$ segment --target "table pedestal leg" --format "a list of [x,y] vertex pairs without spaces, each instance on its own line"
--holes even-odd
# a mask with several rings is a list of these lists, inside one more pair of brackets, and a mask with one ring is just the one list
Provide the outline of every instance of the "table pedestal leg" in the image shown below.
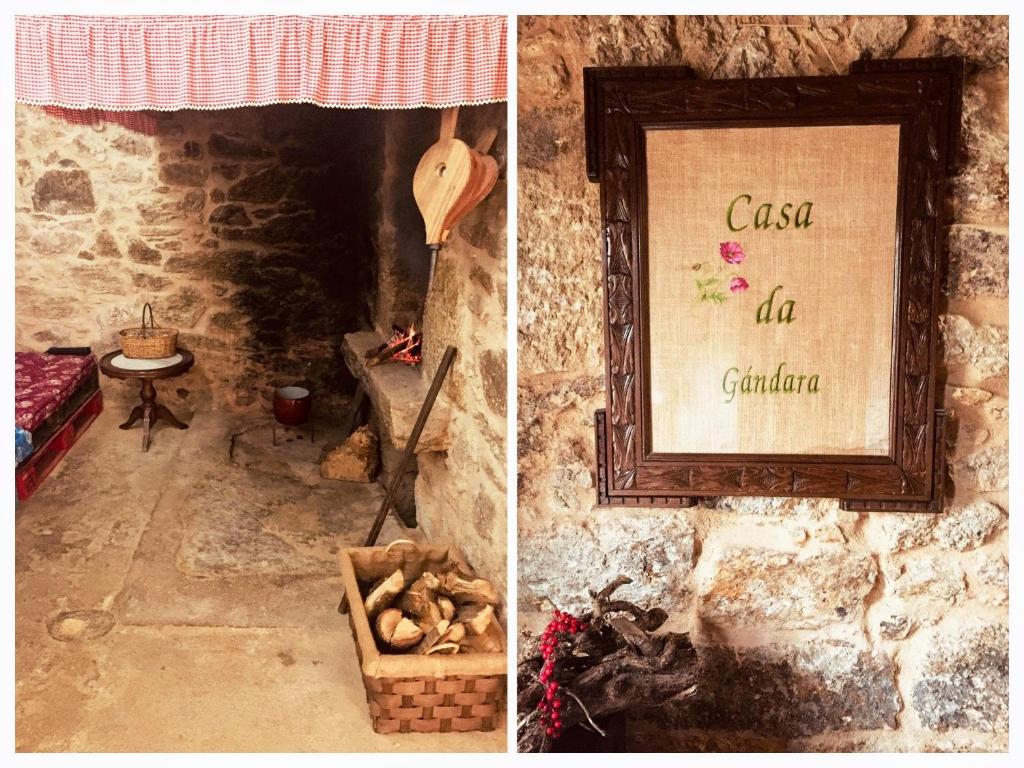
[[120,425],[120,429],[128,429],[141,419],[143,428],[142,447],[144,452],[149,450],[152,429],[157,420],[163,419],[178,429],[187,429],[189,425],[176,418],[169,408],[158,402],[155,386],[152,379],[142,379],[140,390],[141,404],[134,407],[127,421]]
[[150,434],[152,425],[155,420],[154,415],[154,408],[156,400],[156,391],[152,380],[143,378],[140,392],[143,403],[142,407],[143,411],[142,419],[143,425],[143,452],[148,451],[150,440]]
[[125,422],[119,425],[119,429],[126,430],[132,427],[143,415],[143,409],[141,405],[136,405]]

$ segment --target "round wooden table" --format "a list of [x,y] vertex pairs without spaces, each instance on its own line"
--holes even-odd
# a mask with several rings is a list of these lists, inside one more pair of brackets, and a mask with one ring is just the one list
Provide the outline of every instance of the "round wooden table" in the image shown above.
[[121,429],[127,430],[141,419],[143,424],[143,451],[148,451],[152,426],[159,419],[163,419],[179,429],[187,429],[188,425],[178,420],[168,408],[157,401],[157,396],[154,380],[167,379],[186,373],[194,365],[194,355],[186,350],[179,349],[177,353],[182,359],[169,364],[158,361],[151,361],[134,359],[129,362],[134,367],[122,367],[111,362],[122,355],[121,351],[114,351],[102,356],[99,365],[101,372],[108,377],[125,380],[138,379],[141,383],[140,391],[141,403],[134,407],[126,422],[120,425]]

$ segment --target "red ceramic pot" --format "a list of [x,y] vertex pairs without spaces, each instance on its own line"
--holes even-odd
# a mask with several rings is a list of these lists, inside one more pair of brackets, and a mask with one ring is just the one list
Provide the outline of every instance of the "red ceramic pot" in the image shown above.
[[283,425],[294,426],[306,423],[310,417],[311,407],[311,394],[309,390],[299,386],[289,386],[276,389],[274,394],[273,411],[276,420]]

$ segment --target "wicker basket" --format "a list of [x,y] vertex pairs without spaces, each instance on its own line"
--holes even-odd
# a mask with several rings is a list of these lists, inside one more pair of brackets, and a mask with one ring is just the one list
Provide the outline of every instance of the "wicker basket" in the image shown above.
[[[123,355],[128,358],[141,359],[158,359],[172,357],[175,353],[178,333],[176,329],[158,327],[155,322],[151,305],[146,303],[143,310],[141,327],[135,327],[121,330],[119,334]],[[149,325],[147,326],[146,314],[148,309],[149,315]]]
[[395,654],[381,653],[376,646],[357,581],[373,582],[402,567],[408,577],[453,560],[469,572],[460,553],[449,547],[410,544],[391,548],[380,547],[344,549],[339,556],[341,573],[346,595],[359,596],[349,601],[349,619],[354,637],[373,728],[378,733],[492,731],[503,722],[507,667],[507,652],[446,655]]

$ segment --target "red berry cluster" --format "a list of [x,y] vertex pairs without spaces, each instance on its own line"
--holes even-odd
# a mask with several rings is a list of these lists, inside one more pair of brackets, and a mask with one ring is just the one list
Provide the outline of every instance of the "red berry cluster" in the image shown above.
[[558,644],[570,636],[586,630],[589,625],[581,623],[577,618],[567,613],[555,610],[553,616],[542,635],[540,647],[544,662],[538,678],[546,687],[545,697],[537,704],[540,711],[540,723],[547,736],[556,739],[561,735],[562,729],[561,711],[563,707],[563,701],[559,693],[560,686],[556,678],[555,665],[555,656]]

